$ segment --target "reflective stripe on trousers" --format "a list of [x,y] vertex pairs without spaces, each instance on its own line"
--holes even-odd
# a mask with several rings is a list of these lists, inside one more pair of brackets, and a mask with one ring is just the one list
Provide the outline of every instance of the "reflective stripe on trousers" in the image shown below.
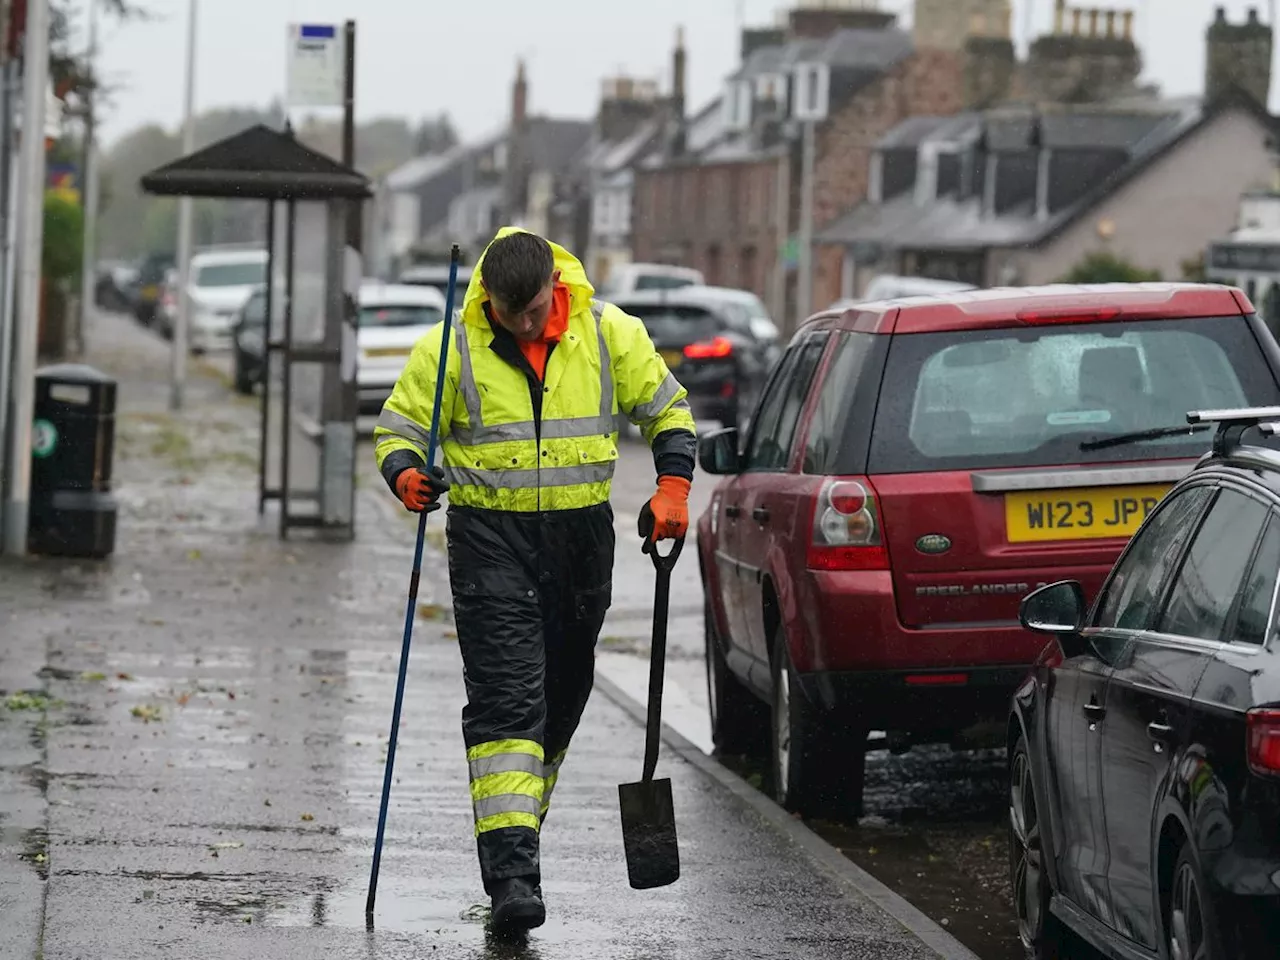
[[545,782],[542,798],[541,816],[545,817],[549,810],[551,799],[558,777],[560,769],[568,750],[561,752],[554,760],[543,767],[543,774]]
[[538,831],[543,806],[544,784],[544,756],[542,746],[535,741],[520,739],[506,739],[479,744],[469,749],[467,755],[470,771],[470,786],[477,836],[488,831],[511,827],[526,827]]

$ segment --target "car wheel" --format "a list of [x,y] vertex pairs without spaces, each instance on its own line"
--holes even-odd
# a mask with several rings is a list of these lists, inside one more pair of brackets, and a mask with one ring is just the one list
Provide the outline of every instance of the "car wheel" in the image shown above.
[[241,351],[237,347],[234,357],[234,385],[237,392],[243,395],[251,395],[254,390],[254,378],[250,375],[247,362]]
[[1222,960],[1227,956],[1218,937],[1218,926],[1211,902],[1206,894],[1206,886],[1194,851],[1187,841],[1180,850],[1173,874],[1166,914],[1166,934],[1169,960]]
[[792,662],[781,625],[775,628],[772,658],[773,689],[770,778],[775,799],[786,809],[806,817],[829,819],[855,819],[862,815],[867,729],[859,720],[822,712],[805,697]]
[[710,601],[704,601],[705,653],[709,710],[713,740],[717,753],[754,757],[767,755],[769,742],[769,716],[767,706],[748,689],[729,669],[715,623]]
[[1049,878],[1045,870],[1041,826],[1033,785],[1032,768],[1025,737],[1020,736],[1010,760],[1009,793],[1009,829],[1010,877],[1020,940],[1029,960],[1057,960],[1061,945],[1060,930],[1049,909],[1051,891]]

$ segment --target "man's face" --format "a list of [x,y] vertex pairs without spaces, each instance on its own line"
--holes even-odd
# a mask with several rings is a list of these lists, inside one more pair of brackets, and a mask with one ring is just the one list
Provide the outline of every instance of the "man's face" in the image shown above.
[[560,277],[560,271],[556,270],[551,276],[543,288],[523,309],[516,311],[511,309],[499,298],[490,293],[491,312],[495,320],[505,329],[518,339],[526,341],[535,341],[541,336],[549,320],[553,304],[554,288]]

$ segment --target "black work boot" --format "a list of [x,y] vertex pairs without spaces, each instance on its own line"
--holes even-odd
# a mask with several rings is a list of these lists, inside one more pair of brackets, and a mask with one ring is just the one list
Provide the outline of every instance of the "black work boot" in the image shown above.
[[498,881],[492,885],[492,901],[491,924],[495,931],[515,931],[532,929],[541,926],[545,920],[545,908],[541,895],[541,888],[523,877],[514,877]]

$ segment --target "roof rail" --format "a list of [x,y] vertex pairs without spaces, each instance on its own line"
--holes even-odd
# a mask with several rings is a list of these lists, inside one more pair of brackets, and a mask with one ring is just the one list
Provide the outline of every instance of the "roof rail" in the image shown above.
[[1186,416],[1188,424],[1216,423],[1218,428],[1213,439],[1212,452],[1214,456],[1226,456],[1238,444],[1242,435],[1247,429],[1257,426],[1269,435],[1274,435],[1262,425],[1270,426],[1280,420],[1280,406],[1267,407],[1190,411]]

